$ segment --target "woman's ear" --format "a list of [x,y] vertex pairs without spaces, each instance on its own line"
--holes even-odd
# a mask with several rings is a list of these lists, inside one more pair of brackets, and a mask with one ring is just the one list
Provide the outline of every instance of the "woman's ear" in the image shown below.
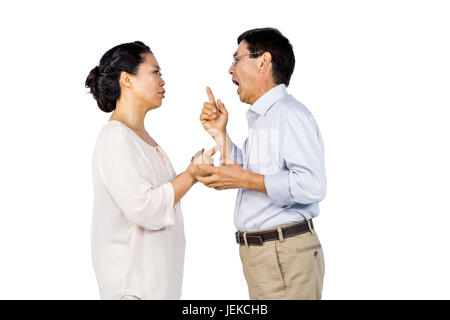
[[130,74],[124,71],[122,71],[120,75],[119,82],[121,85],[121,86],[129,88],[133,88],[133,82]]

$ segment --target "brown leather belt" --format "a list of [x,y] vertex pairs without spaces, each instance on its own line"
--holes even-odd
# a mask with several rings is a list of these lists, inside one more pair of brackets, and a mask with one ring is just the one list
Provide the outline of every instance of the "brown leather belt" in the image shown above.
[[[246,232],[247,245],[257,245],[262,246],[263,242],[275,240],[279,240],[279,235],[277,229],[270,229],[272,230],[257,232]],[[309,221],[312,229],[314,228],[312,220],[311,220],[307,220],[281,228],[283,238],[287,238],[291,237],[310,231],[308,224]],[[235,232],[236,242],[241,245],[245,245],[244,232],[240,231]]]

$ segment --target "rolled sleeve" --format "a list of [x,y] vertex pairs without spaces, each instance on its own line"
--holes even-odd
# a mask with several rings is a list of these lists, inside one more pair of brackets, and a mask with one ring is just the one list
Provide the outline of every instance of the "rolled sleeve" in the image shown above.
[[272,175],[264,175],[264,182],[268,196],[271,200],[271,202],[278,206],[283,207],[291,206],[293,204],[293,200],[290,195],[289,184],[289,171],[281,171],[277,173]]
[[273,175],[269,175],[264,178],[266,189],[269,197],[273,203],[282,207],[291,206],[296,203],[305,204],[309,204],[319,202],[325,197],[326,191],[326,178],[324,165],[323,144],[320,132],[313,117],[295,112],[290,112],[286,117],[284,122],[285,124],[281,133],[281,138],[283,142],[281,155],[284,165],[280,172]]
[[149,165],[138,153],[132,140],[128,132],[124,132],[122,127],[111,127],[100,142],[97,157],[98,165],[101,176],[106,188],[109,192],[111,196],[129,221],[142,227],[149,230],[158,230],[175,223],[174,191],[171,182],[164,183],[158,186],[154,185],[149,181],[148,177],[144,177],[142,168]]

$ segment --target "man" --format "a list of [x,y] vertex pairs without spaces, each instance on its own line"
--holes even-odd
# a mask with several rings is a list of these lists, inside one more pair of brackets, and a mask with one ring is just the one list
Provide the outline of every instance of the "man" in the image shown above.
[[307,108],[286,92],[295,64],[295,60],[291,44],[278,30],[271,28],[248,30],[238,37],[238,47],[233,56],[233,62],[229,70],[241,101],[251,106],[247,113],[249,135],[241,149],[234,145],[226,131],[228,113],[223,103],[215,99],[211,90],[207,88],[209,102],[204,103],[200,119],[204,127],[212,136],[221,152],[223,165],[219,167],[200,165],[210,176],[197,178],[205,185],[219,190],[239,188],[236,203],[234,221],[237,228],[236,238],[251,299],[321,299],[324,274],[324,260],[321,244],[311,220],[319,214],[319,202],[325,197],[326,187],[322,137],[316,122]]

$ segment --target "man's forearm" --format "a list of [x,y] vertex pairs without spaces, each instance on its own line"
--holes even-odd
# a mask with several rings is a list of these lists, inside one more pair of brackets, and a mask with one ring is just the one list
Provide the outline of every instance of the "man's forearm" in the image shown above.
[[[242,188],[255,190],[262,193],[267,194],[267,192],[264,181],[264,175],[253,173],[245,170],[246,174],[242,176],[241,185],[240,187]],[[219,145],[223,160],[227,159],[232,160],[230,157],[232,152],[233,144],[230,137],[226,131],[222,132],[218,132],[213,138],[215,140],[217,147]]]
[[263,193],[267,195],[267,192],[264,181],[264,175],[259,174],[248,171],[246,171],[246,173],[243,177],[243,188],[248,189],[255,190],[259,192]]
[[231,139],[226,131],[222,131],[224,132],[219,132],[215,135],[213,137],[216,143],[216,145],[220,147],[220,150],[222,157],[223,160],[228,159],[232,160],[230,158],[232,151],[233,143]]

